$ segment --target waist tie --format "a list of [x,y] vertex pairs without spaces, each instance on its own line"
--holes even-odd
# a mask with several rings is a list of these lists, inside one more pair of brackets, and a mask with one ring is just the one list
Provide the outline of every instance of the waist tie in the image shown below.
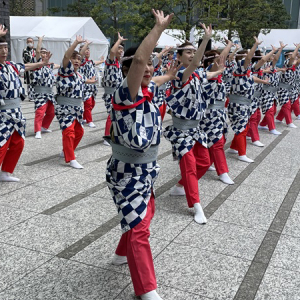
[[234,94],[230,94],[229,97],[231,103],[235,103],[240,104],[249,105],[247,106],[251,105],[251,99],[249,99],[243,96]]
[[[0,110],[2,110],[13,109],[20,108],[21,103],[21,99],[19,98],[16,98],[12,99],[2,99],[1,101]],[[4,102],[6,104],[1,104]]]
[[293,87],[289,84],[284,83],[280,82],[279,85],[279,87],[284,89],[291,90],[292,88]]
[[52,87],[40,86],[34,86],[34,89],[36,93],[44,94],[48,94],[53,93]]
[[269,91],[275,93],[277,92],[278,88],[270,85],[264,85],[263,88],[263,90]]
[[173,125],[176,128],[182,130],[188,130],[190,129],[197,128],[199,124],[199,120],[195,120],[183,119],[178,118],[172,115]]
[[151,146],[146,152],[139,152],[130,148],[123,146],[123,145],[110,142],[110,143],[112,147],[112,157],[125,163],[138,164],[144,164],[151,163],[157,160],[158,152],[158,145]]
[[116,88],[110,87],[104,87],[105,93],[106,94],[113,94],[115,92]]
[[57,99],[57,103],[60,105],[65,105],[74,106],[72,107],[77,106],[81,106],[82,104],[82,99],[78,98],[71,98],[62,96],[58,96]]
[[225,101],[217,101],[213,104],[209,104],[207,108],[209,110],[224,109],[225,107]]
[[262,93],[261,91],[255,91],[253,97],[260,98]]

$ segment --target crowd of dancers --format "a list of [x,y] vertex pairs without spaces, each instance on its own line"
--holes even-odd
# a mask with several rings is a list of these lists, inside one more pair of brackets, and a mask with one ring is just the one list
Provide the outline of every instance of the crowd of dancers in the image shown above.
[[[241,50],[237,45],[226,39],[224,50],[205,50],[212,35],[212,27],[202,24],[204,35],[198,48],[188,41],[175,48],[167,47],[159,53],[153,52],[160,35],[168,27],[173,15],[165,16],[163,12],[152,10],[156,22],[152,30],[138,47],[124,49],[125,38],[119,34],[106,59],[102,85],[104,89],[103,98],[107,112],[107,117],[104,135],[106,145],[111,147],[112,155],[107,164],[106,180],[120,218],[122,235],[112,260],[113,265],[128,264],[135,292],[143,300],[159,300],[152,255],[149,243],[149,226],[155,210],[154,184],[160,169],[157,158],[159,144],[162,136],[170,142],[174,159],[178,161],[182,177],[170,191],[170,196],[186,196],[188,207],[194,208],[194,221],[204,225],[207,221],[200,203],[198,181],[209,169],[215,169],[221,181],[227,184],[235,184],[230,177],[224,150],[229,124],[235,133],[228,152],[235,153],[238,160],[247,163],[254,162],[247,155],[247,139],[251,139],[254,146],[263,147],[258,130],[266,130],[275,135],[281,134],[275,127],[276,122],[286,122],[287,127],[296,128],[292,120],[292,113],[300,120],[299,94],[300,72],[299,44],[295,44],[295,50],[285,52],[284,66],[280,69],[276,65],[286,44],[279,42],[278,48],[272,45],[272,51],[263,55],[258,48],[261,43],[255,36],[253,47],[249,50]],[[60,65],[50,63],[51,53],[42,46],[43,37],[39,37],[37,48],[33,49],[33,38],[27,38],[27,47],[23,52],[25,64],[7,61],[8,47],[5,37],[7,30],[0,25],[0,182],[18,182],[18,178],[12,176],[24,146],[26,121],[22,114],[21,103],[26,95],[19,76],[21,71],[26,71],[25,76],[29,97],[35,101],[35,138],[40,139],[43,132],[52,132],[49,128],[54,117],[58,119],[62,135],[62,150],[61,155],[70,166],[77,169],[83,168],[76,158],[74,152],[84,134],[83,123],[95,128],[92,117],[97,91],[95,66],[105,60],[90,61],[89,42],[78,36],[65,54]],[[163,128],[162,123],[166,113],[172,116],[172,124]],[[59,72],[55,78],[53,71],[57,67]],[[56,84],[56,95],[52,90]]]

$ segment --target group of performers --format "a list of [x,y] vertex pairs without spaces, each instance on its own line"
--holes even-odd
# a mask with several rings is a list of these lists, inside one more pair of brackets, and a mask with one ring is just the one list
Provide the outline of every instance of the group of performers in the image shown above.
[[[104,89],[103,98],[107,112],[105,132],[105,144],[112,147],[112,155],[107,164],[106,179],[121,221],[122,235],[111,263],[117,265],[128,264],[135,292],[143,300],[159,300],[151,251],[149,243],[149,226],[155,210],[154,184],[160,169],[157,160],[158,148],[162,135],[170,142],[174,159],[178,160],[182,178],[170,191],[171,196],[186,196],[188,206],[194,209],[194,221],[204,225],[207,221],[200,203],[198,181],[209,169],[216,170],[220,180],[226,184],[235,184],[229,175],[224,148],[227,138],[228,122],[235,133],[228,152],[235,154],[240,161],[248,163],[254,162],[246,153],[248,137],[254,146],[263,147],[258,130],[266,130],[275,135],[281,134],[275,127],[276,122],[286,121],[288,128],[296,128],[292,120],[292,113],[300,120],[299,94],[300,72],[299,44],[295,45],[295,51],[286,52],[284,66],[280,68],[275,67],[285,46],[281,41],[278,48],[272,46],[272,51],[263,56],[258,49],[261,42],[255,37],[253,47],[244,51],[227,39],[224,50],[205,50],[212,35],[212,27],[202,24],[204,35],[198,48],[188,41],[174,49],[167,48],[158,54],[153,52],[160,35],[168,27],[173,15],[165,16],[163,12],[152,10],[156,23],[151,31],[139,46],[124,50],[124,38],[119,34],[106,59],[102,85]],[[102,62],[90,61],[89,42],[78,36],[66,52],[60,66],[49,63],[52,54],[42,46],[43,37],[39,37],[34,59],[25,64],[7,61],[8,47],[5,37],[6,30],[0,25],[0,162],[1,168],[0,181],[20,181],[12,175],[24,147],[26,121],[22,115],[21,104],[25,93],[19,77],[21,71],[29,71],[32,96],[35,102],[35,137],[40,140],[42,132],[50,132],[49,126],[56,114],[62,133],[62,155],[72,168],[83,168],[76,159],[74,152],[84,133],[83,120],[91,127],[96,127],[91,118],[97,92],[95,65]],[[162,122],[166,112],[172,116],[172,125],[162,128]],[[33,46],[33,39],[28,39],[28,53]],[[53,73],[54,67],[59,69],[56,79]],[[55,84],[57,89],[57,95],[52,91]],[[277,106],[280,110],[275,119]],[[174,50],[177,57],[174,62]]]

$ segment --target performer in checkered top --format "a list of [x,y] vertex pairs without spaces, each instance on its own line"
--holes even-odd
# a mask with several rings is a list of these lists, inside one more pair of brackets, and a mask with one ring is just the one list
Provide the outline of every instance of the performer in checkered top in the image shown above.
[[[54,68],[58,68],[60,66],[52,64],[36,69],[31,72],[31,84],[34,89],[33,95],[35,103],[35,118],[34,123],[35,139],[41,139],[41,132],[52,132],[49,128],[53,119],[55,115],[54,109],[54,105],[56,102],[54,98],[53,86],[55,82],[55,77],[53,71]],[[48,52],[46,48],[42,48],[43,35],[42,37],[38,37],[38,43],[36,51],[36,61],[43,61],[46,57]]]
[[206,223],[207,221],[200,203],[198,187],[198,180],[205,174],[211,163],[207,146],[207,138],[206,133],[201,130],[199,123],[203,116],[206,108],[208,104],[213,104],[214,100],[208,97],[213,91],[210,84],[208,83],[208,79],[215,77],[222,73],[224,69],[208,74],[198,69],[199,65],[204,53],[207,44],[212,34],[212,26],[206,27],[202,24],[205,34],[202,42],[198,50],[189,42],[182,44],[177,50],[177,58],[183,65],[180,69],[177,75],[179,79],[172,81],[172,88],[171,95],[166,98],[167,108],[172,112],[173,125],[166,127],[164,131],[165,138],[171,142],[174,153],[179,160],[179,164],[181,172],[181,179],[170,191],[171,195],[186,195],[188,206],[193,207],[195,212],[194,219],[197,223],[202,224]]
[[95,78],[88,79],[82,74],[78,73],[82,58],[79,53],[75,49],[78,45],[85,42],[81,36],[77,36],[76,39],[65,54],[60,68],[59,69],[56,83],[57,91],[57,104],[55,108],[55,113],[60,125],[62,132],[63,153],[66,163],[70,162],[70,166],[77,169],[82,169],[83,167],[76,161],[74,152],[80,141],[84,133],[82,122],[83,110],[82,105],[84,89],[84,84],[95,84],[96,80]]
[[275,122],[282,122],[283,118],[285,118],[286,123],[288,127],[293,128],[297,128],[297,126],[293,124],[291,114],[291,101],[290,101],[292,94],[293,87],[295,80],[295,75],[296,67],[295,65],[296,61],[296,57],[300,47],[300,44],[296,44],[296,48],[293,52],[289,52],[285,54],[286,59],[284,65],[286,68],[286,72],[282,73],[279,85],[278,96],[279,104],[281,108],[276,118]]
[[299,68],[300,60],[299,54],[298,53],[294,63],[295,67],[294,78],[294,83],[292,86],[292,88],[290,94],[291,108],[291,112],[294,112],[295,115],[298,120],[300,119],[300,115],[299,98],[299,86],[300,72]]
[[[104,94],[102,98],[104,100],[108,115],[106,123],[105,132],[105,136],[108,136],[110,133],[111,122],[110,117],[111,103],[111,99],[114,92],[120,85],[123,79],[123,77],[121,69],[120,60],[124,53],[124,44],[123,42],[127,40],[122,36],[118,32],[118,40],[114,44],[111,49],[109,54],[105,62],[105,66],[102,81],[102,85],[104,88]],[[110,146],[105,139],[104,144]]]
[[[209,79],[213,92],[210,97],[215,103],[208,105],[206,112],[203,118],[200,122],[200,127],[207,135],[207,142],[211,163],[214,163],[219,179],[226,184],[234,184],[228,174],[229,170],[228,169],[224,148],[225,143],[228,131],[228,126],[226,120],[225,104],[226,98],[226,86],[222,79],[221,73],[219,76]],[[227,44],[221,54],[216,50],[206,51],[204,58],[204,67],[208,71],[218,71],[218,65],[223,64],[233,44],[231,41],[226,40]],[[227,68],[223,71],[226,72]]]
[[118,210],[123,233],[113,259],[113,264],[120,265],[128,262],[135,293],[143,300],[162,300],[156,291],[157,287],[152,256],[148,239],[150,222],[154,214],[155,208],[155,203],[153,191],[153,186],[160,168],[157,162],[157,152],[161,134],[161,116],[154,96],[157,91],[157,87],[169,80],[175,79],[178,68],[174,67],[172,71],[163,76],[152,78],[154,70],[151,54],[161,33],[166,29],[172,19],[172,15],[164,17],[163,12],[152,10],[157,22],[154,27],[138,48],[126,50],[122,66],[123,72],[126,77],[119,88],[114,92],[111,112],[112,128],[111,136],[112,156],[108,162],[106,176],[107,183]]
[[11,61],[6,61],[8,53],[8,44],[6,41],[4,36],[7,32],[1,24],[0,27],[0,162],[1,168],[0,177],[0,181],[13,182],[19,181],[18,178],[11,176],[21,155],[24,146],[26,121],[22,114],[21,107],[21,100],[25,99],[25,92],[18,74],[22,71],[26,71],[41,67],[49,63],[49,53],[43,62],[28,64],[15,63]]
[[[97,126],[93,122],[92,115],[92,111],[95,106],[95,100],[97,93],[97,88],[95,84],[84,84],[84,99],[83,97],[84,104],[84,110],[83,117],[89,127],[94,128]],[[83,58],[80,68],[80,72],[84,75],[89,79],[94,77],[98,78],[97,77],[95,66],[100,64],[104,62],[103,56],[99,61],[94,61],[89,59],[90,57],[90,50],[89,46],[92,42],[86,42],[85,44],[80,46],[80,54]]]

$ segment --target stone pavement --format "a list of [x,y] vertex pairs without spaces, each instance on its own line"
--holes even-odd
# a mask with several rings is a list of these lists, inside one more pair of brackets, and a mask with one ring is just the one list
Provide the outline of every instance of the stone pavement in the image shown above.
[[[156,213],[151,226],[151,242],[158,284],[158,292],[164,300],[203,300],[207,299],[226,300],[300,300],[300,199],[298,195],[300,187],[300,121],[295,121],[299,129],[289,129],[281,123],[277,128],[284,133],[278,137],[266,132],[260,132],[265,148],[258,148],[249,143],[247,155],[255,160],[254,164],[239,162],[234,154],[227,154],[230,175],[236,184],[228,187],[219,181],[215,172],[209,172],[199,181],[200,195],[208,220],[207,225],[201,226],[193,222],[193,213],[187,206],[185,197],[169,197],[169,190],[179,178],[179,167],[172,159],[170,143],[163,139],[159,151],[160,174],[156,186]],[[127,265],[115,268],[110,262],[121,233],[115,207],[105,183],[105,167],[111,151],[109,147],[102,145],[106,114],[99,94],[94,112],[95,129],[85,127],[85,134],[76,152],[78,162],[84,166],[84,170],[76,170],[69,167],[59,155],[61,151],[61,134],[56,118],[51,126],[53,133],[43,134],[41,140],[35,140],[33,131],[34,103],[27,100],[21,105],[28,122],[27,135],[24,151],[14,174],[21,179],[20,183],[0,183],[0,300],[29,300],[78,300],[131,300],[135,299]],[[171,121],[168,115],[164,123],[169,125]],[[230,131],[229,141],[233,138]]]

